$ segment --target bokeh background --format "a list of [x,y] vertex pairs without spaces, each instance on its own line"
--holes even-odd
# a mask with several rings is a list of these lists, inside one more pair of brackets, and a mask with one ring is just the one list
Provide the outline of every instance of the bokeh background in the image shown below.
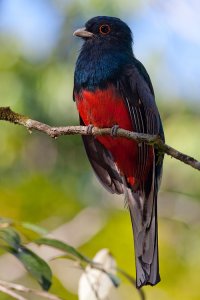
[[[167,143],[181,151],[200,159],[200,140],[199,136],[200,122],[200,81],[200,2],[196,0],[171,0],[167,1],[155,0],[138,1],[60,0],[0,0],[0,106],[10,106],[15,111],[52,125],[78,124],[78,117],[72,97],[74,66],[82,41],[72,36],[73,31],[84,24],[90,18],[97,15],[108,15],[120,17],[130,26],[134,34],[134,52],[137,58],[143,62],[149,73],[155,89],[157,103],[163,120]],[[102,248],[109,248],[120,266],[133,275],[135,274],[132,236],[129,215],[124,207],[123,197],[116,197],[105,192],[92,172],[88,162],[79,136],[62,137],[54,141],[40,133],[34,132],[30,135],[24,128],[1,122],[0,127],[0,216],[42,225],[56,233],[61,232],[56,237],[65,239],[91,257]],[[164,163],[164,174],[159,199],[159,235],[161,283],[154,288],[148,287],[143,288],[148,300],[155,299],[163,300],[172,299],[200,299],[200,176],[197,171],[167,156]],[[76,294],[79,272],[73,265],[69,266],[63,261],[53,261],[52,266],[55,272],[54,284],[51,291],[69,299],[78,299]],[[19,265],[9,261],[9,255],[0,257],[0,279],[8,279],[34,285],[29,277],[25,277]],[[120,288],[111,295],[111,299],[138,299],[138,294],[125,280]],[[1,294],[0,299],[11,299]]]

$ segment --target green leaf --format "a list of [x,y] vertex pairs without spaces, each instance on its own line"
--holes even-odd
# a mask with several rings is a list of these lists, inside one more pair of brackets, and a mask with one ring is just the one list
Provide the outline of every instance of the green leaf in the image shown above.
[[19,246],[21,247],[17,251],[13,251],[12,254],[19,259],[29,273],[37,280],[44,290],[48,290],[50,288],[52,280],[52,273],[50,268],[46,262],[30,250],[23,246]]
[[35,241],[36,244],[41,245],[47,245],[63,251],[79,260],[84,262],[89,263],[92,261],[86,257],[79,252],[73,247],[61,241],[54,239],[42,238],[40,239]]
[[46,235],[48,234],[48,230],[42,227],[41,226],[26,222],[22,222],[21,225],[23,227],[40,235]]
[[37,280],[44,290],[48,290],[51,286],[52,274],[51,270],[47,263],[42,259],[30,250],[21,244],[21,242],[20,235],[13,229],[9,227],[8,228],[4,228],[0,229],[0,239],[4,241],[9,247],[5,248],[6,247],[2,247],[5,249],[15,256],[15,257],[19,259],[29,273]]
[[118,277],[111,273],[107,272],[106,273],[107,275],[110,279],[115,287],[118,287],[120,284],[120,279]]
[[65,254],[63,255],[59,255],[55,257],[51,258],[51,262],[52,261],[59,259],[66,259],[77,262],[77,258],[69,254]]
[[0,231],[0,239],[4,241],[6,243],[11,247],[15,249],[16,251],[20,246],[21,240],[19,235],[16,231],[9,227],[5,227],[7,228],[1,228]]
[[[53,239],[42,238],[34,242],[38,244],[39,245],[47,245],[63,251],[72,256],[72,257],[89,264],[90,264],[94,269],[96,265],[96,268],[99,269],[99,264],[94,262],[88,258],[83,255],[79,252],[73,247],[61,241]],[[105,272],[112,282],[115,287],[117,287],[120,285],[120,281],[118,277],[111,273],[105,271]],[[63,256],[60,257],[63,258]]]
[[48,231],[45,229],[37,225],[31,223],[23,222],[18,222],[13,225],[17,231],[18,231],[22,234],[26,241],[32,241],[36,239],[38,239],[47,234],[48,234]]

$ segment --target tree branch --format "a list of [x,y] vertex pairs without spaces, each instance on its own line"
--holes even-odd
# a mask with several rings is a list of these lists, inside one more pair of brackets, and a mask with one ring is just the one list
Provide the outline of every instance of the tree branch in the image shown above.
[[0,281],[0,291],[1,291],[8,294],[16,299],[21,300],[25,300],[27,299],[23,297],[15,293],[15,292],[19,292],[28,294],[32,294],[36,296],[44,298],[50,300],[60,300],[62,299],[48,292],[32,289],[19,284],[8,282],[1,280]]
[[1,292],[10,296],[15,299],[20,300],[27,300],[29,299],[25,298],[18,294],[14,292],[8,288],[0,285],[0,292]]
[[[9,122],[25,126],[29,131],[34,130],[40,131],[48,135],[53,138],[56,138],[62,135],[75,135],[79,134],[82,135],[88,135],[87,126],[74,126],[56,127],[52,127],[48,125],[35,120],[33,120],[25,116],[14,112],[8,107],[0,107],[0,120],[9,121]],[[189,165],[195,169],[200,171],[200,162],[186,154],[182,153],[175,149],[164,143],[159,136],[140,133],[128,131],[120,128],[117,131],[116,136],[134,140],[138,143],[144,142],[149,145],[154,145],[161,153],[165,153],[170,156],[188,165]],[[111,128],[101,128],[93,127],[91,135],[95,136],[99,135],[103,136],[107,135],[111,135]]]

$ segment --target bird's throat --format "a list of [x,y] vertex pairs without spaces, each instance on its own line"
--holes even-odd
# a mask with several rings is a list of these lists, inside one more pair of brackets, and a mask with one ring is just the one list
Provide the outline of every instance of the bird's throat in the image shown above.
[[121,52],[115,49],[111,51],[109,48],[98,47],[98,45],[94,45],[87,48],[86,46],[83,48],[78,58],[75,71],[74,83],[76,91],[81,89],[85,88],[93,91],[98,88],[104,89],[108,87],[108,83],[113,83],[117,81],[119,76],[122,72],[123,68],[127,65],[130,60],[126,52]]

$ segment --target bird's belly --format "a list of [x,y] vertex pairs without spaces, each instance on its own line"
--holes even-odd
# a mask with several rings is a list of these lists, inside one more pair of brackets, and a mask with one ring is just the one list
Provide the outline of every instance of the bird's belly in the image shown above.
[[[120,128],[132,131],[134,130],[132,124],[130,116],[128,110],[124,101],[116,92],[113,88],[105,90],[98,90],[94,92],[88,91],[86,90],[82,92],[81,96],[75,95],[78,110],[83,121],[85,125],[91,124],[97,127],[103,128],[107,127],[111,127],[118,124]],[[105,148],[111,152],[113,158],[117,165],[120,172],[127,177],[128,182],[132,185],[135,183],[134,170],[137,170],[138,144],[134,141],[123,138],[115,138],[108,136],[97,136],[96,138]]]

